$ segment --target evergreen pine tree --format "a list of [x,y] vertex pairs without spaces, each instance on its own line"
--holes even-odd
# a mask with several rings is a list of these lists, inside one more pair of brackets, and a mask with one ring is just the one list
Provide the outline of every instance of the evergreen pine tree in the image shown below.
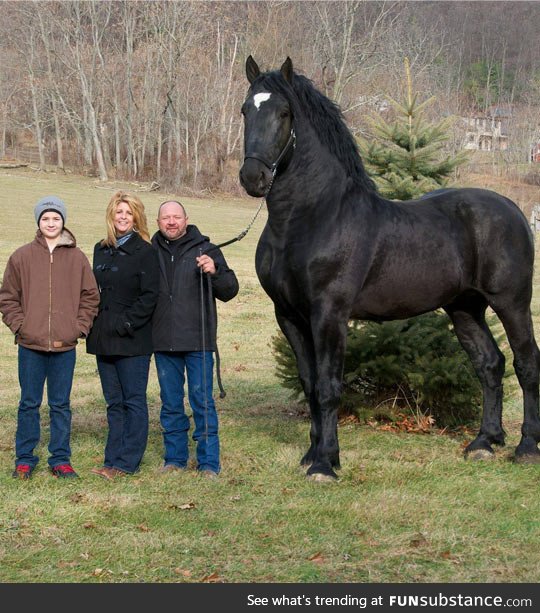
[[[480,388],[468,358],[460,349],[446,314],[440,310],[403,322],[387,322],[378,329],[371,324],[355,326],[349,332],[349,343],[351,347],[366,345],[368,335],[372,344],[371,351],[362,357],[364,364],[359,372],[368,373],[364,360],[371,364],[371,383],[387,384],[387,392],[391,392],[392,369],[388,369],[388,359],[395,367],[398,362],[400,372],[395,379],[406,400],[415,399],[416,409],[429,411],[440,425],[456,425],[460,420],[468,422],[477,414]],[[409,61],[405,57],[406,95],[404,101],[388,100],[397,113],[393,122],[387,122],[382,117],[372,122],[373,139],[359,143],[366,169],[374,179],[382,196],[390,199],[405,200],[416,199],[431,191],[445,187],[455,169],[467,160],[467,152],[461,152],[453,156],[447,155],[444,151],[451,119],[433,122],[426,119],[425,110],[434,100],[434,96],[420,103],[413,90]],[[345,377],[345,381],[355,379],[350,371]],[[408,352],[403,349],[408,345]]]
[[425,116],[424,110],[434,101],[434,97],[418,103],[418,94],[413,93],[409,64],[406,58],[405,65],[407,84],[407,97],[401,102],[389,98],[390,105],[395,109],[396,117],[394,121],[388,122],[381,117],[371,122],[373,138],[369,140],[359,139],[360,150],[367,171],[375,181],[382,196],[390,199],[407,200],[418,198],[428,192],[445,186],[455,168],[466,161],[467,154],[463,151],[453,156],[444,155],[443,148],[448,135],[451,119],[445,119],[437,123],[430,122]]

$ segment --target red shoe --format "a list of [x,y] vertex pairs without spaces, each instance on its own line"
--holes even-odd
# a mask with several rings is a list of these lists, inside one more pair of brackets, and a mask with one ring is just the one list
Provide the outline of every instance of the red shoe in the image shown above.
[[50,468],[51,473],[56,477],[63,478],[77,478],[78,474],[74,470],[70,464],[60,464]]
[[13,478],[26,480],[30,479],[32,473],[35,468],[27,464],[18,464],[12,474]]

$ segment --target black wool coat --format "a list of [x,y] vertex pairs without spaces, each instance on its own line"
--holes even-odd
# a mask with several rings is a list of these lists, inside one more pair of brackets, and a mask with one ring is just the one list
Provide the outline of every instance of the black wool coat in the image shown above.
[[[159,256],[160,274],[160,287],[158,301],[153,319],[153,338],[154,350],[163,352],[176,351],[201,351],[203,347],[201,310],[204,309],[205,350],[214,351],[216,347],[216,316],[215,297],[225,303],[237,295],[239,286],[235,273],[228,265],[221,251],[215,248],[207,236],[202,235],[196,226],[188,225],[186,235],[174,242],[168,241],[159,231],[153,236],[152,243]],[[201,284],[201,273],[195,260],[202,253],[207,253],[214,260],[217,272],[213,275],[203,275]],[[201,285],[203,294],[201,299]]]
[[152,354],[152,327],[151,320],[158,296],[159,280],[159,268],[156,253],[152,246],[141,238],[139,234],[135,234],[123,245],[117,248],[113,248],[97,243],[94,248],[93,269],[100,291],[100,303],[98,313],[86,343],[88,353],[110,356],[131,356]]

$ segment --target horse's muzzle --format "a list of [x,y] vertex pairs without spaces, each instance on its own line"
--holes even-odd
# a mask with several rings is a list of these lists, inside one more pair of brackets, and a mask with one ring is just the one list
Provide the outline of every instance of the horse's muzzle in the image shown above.
[[261,197],[265,196],[272,181],[273,176],[271,170],[260,161],[254,158],[246,158],[239,172],[240,183],[249,195],[255,197]]

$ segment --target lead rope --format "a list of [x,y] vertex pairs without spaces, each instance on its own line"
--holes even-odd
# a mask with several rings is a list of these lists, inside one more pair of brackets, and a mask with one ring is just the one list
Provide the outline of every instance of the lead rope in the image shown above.
[[222,384],[220,368],[220,357],[217,342],[217,313],[215,301],[213,299],[213,293],[211,279],[207,274],[208,301],[210,314],[209,322],[213,324],[213,328],[210,332],[212,339],[215,339],[216,372],[217,383],[220,391],[220,399],[225,398],[226,392]]
[[[207,275],[208,287],[208,299],[209,313],[212,317],[214,325],[216,339],[215,344],[216,366],[216,377],[220,393],[220,398],[226,397],[226,392],[223,386],[221,377],[220,358],[217,342],[217,316],[213,299],[211,281],[210,277]],[[207,254],[212,251],[226,246],[243,239],[247,234],[253,225],[261,210],[266,201],[266,198],[272,186],[276,173],[275,169],[272,174],[272,178],[264,197],[262,198],[258,209],[246,228],[236,237],[225,242],[215,245],[204,251]],[[202,276],[203,274],[201,268],[201,328],[203,337],[205,336],[204,309]],[[205,367],[204,356],[203,352],[203,368]],[[205,403],[205,411],[207,411],[207,407]],[[202,255],[202,249],[199,254]]]
[[[204,400],[204,437],[206,450],[208,450],[208,405],[207,386],[206,363],[206,328],[204,302],[204,282],[203,280],[204,274],[201,266],[200,271],[200,290],[201,312],[201,335],[202,357],[202,362],[203,372],[202,376]],[[199,256],[203,255],[202,249],[199,249]]]
[[271,188],[274,181],[275,176],[275,172],[274,172],[268,189],[265,195],[261,200],[261,202],[255,214],[250,222],[246,228],[236,237],[227,241],[214,246],[209,249],[206,253],[215,249],[219,249],[241,240],[245,237],[253,225],[263,206],[266,201],[266,198]]

